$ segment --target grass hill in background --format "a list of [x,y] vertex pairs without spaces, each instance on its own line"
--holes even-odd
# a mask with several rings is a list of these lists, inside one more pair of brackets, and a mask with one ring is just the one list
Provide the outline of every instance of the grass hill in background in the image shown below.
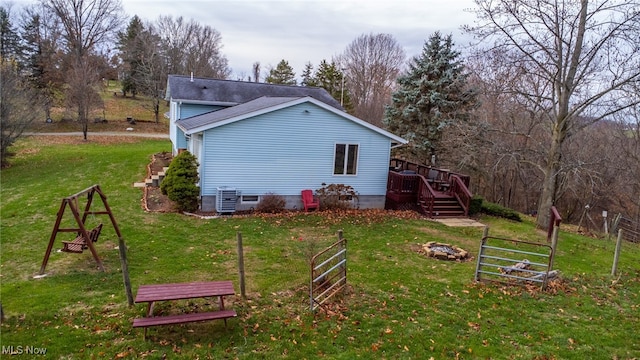
[[[164,115],[169,109],[166,102],[162,101],[160,105],[160,117],[158,123],[155,122],[154,114],[151,108],[151,102],[147,97],[141,96],[132,97],[131,95],[123,96],[119,82],[109,81],[101,92],[101,98],[104,104],[103,108],[94,109],[91,113],[88,128],[89,132],[124,131],[128,128],[133,128],[135,132],[152,133],[168,133],[168,120]],[[82,131],[82,127],[76,120],[77,116],[74,109],[67,109],[61,103],[52,108],[51,115],[52,123],[44,121],[32,124],[28,131],[43,132],[73,132]],[[136,123],[129,123],[128,118],[134,119]],[[61,99],[60,103],[65,102]]]

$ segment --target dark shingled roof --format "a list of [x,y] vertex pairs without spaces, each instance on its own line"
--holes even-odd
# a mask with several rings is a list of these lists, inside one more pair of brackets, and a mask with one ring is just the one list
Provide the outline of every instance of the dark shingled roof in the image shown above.
[[204,126],[214,124],[226,120],[249,114],[258,111],[270,108],[279,105],[287,103],[294,100],[299,99],[299,97],[260,97],[260,98],[238,105],[215,111],[209,112],[199,115],[179,120],[175,123],[184,131],[187,132]]
[[207,103],[225,105],[235,105],[245,103],[265,96],[270,97],[304,97],[309,96],[338,109],[344,110],[342,106],[325,90],[321,88],[285,85],[238,81],[201,78],[178,75],[169,75],[167,86],[167,99],[198,103]]

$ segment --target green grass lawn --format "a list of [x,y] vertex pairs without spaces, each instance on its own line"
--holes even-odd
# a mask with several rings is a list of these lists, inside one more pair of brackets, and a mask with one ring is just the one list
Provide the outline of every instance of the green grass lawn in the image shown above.
[[[131,186],[144,178],[151,154],[171,149],[168,140],[129,140],[117,144],[92,141],[70,144],[53,143],[36,136],[19,141],[12,167],[1,171],[1,299],[6,318],[1,327],[2,350],[46,349],[47,358],[107,358],[318,359],[640,359],[640,245],[624,243],[617,277],[610,276],[615,241],[584,237],[561,230],[555,267],[562,275],[546,292],[528,288],[473,283],[475,262],[442,262],[416,253],[415,246],[432,240],[458,245],[477,255],[482,228],[452,228],[403,213],[387,213],[382,211],[234,217],[203,219],[168,213],[145,213],[141,205],[142,191]],[[226,330],[222,321],[149,328],[147,341],[142,339],[142,330],[130,327],[134,318],[144,315],[144,305],[128,306],[122,280],[116,235],[106,216],[97,215],[89,218],[89,227],[99,222],[106,224],[96,246],[107,271],[99,271],[90,253],[76,254],[53,252],[47,266],[47,278],[36,279],[62,198],[100,183],[128,246],[129,271],[134,293],[141,284],[206,280],[233,280],[239,293],[236,244],[237,232],[243,233],[248,298],[231,297],[225,302],[238,312],[238,318],[230,319]],[[342,229],[348,242],[348,292],[331,304],[326,312],[309,312],[309,256],[335,241],[337,231]],[[486,217],[479,219],[490,227],[490,235],[543,242],[546,234],[535,229],[532,219],[519,223]],[[216,299],[157,303],[156,313],[188,312],[213,307]],[[66,234],[59,235],[55,249]]]

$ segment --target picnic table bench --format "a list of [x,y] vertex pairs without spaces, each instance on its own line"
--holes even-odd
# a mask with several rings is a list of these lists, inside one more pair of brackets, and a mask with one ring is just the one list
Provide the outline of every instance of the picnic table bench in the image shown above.
[[[226,328],[226,319],[237,316],[236,310],[225,310],[223,296],[233,295],[235,294],[232,281],[211,281],[209,282],[201,282],[179,283],[148,285],[141,285],[136,296],[135,303],[148,303],[147,308],[146,317],[133,319],[133,327],[144,327],[144,338],[146,339],[147,328],[153,326],[167,325],[211,320],[224,319]],[[156,301],[180,300],[206,297],[219,297],[219,310],[208,312],[181,314],[176,315],[156,316],[153,315],[153,308]]]

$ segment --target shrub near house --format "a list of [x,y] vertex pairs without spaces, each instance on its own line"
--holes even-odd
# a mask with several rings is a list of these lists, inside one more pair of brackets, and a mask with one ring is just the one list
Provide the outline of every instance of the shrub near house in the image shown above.
[[198,209],[198,200],[200,189],[196,184],[198,183],[198,163],[195,157],[189,151],[183,151],[172,160],[166,175],[160,185],[161,190],[163,194],[168,196],[172,200],[176,202],[180,211],[194,211]]

